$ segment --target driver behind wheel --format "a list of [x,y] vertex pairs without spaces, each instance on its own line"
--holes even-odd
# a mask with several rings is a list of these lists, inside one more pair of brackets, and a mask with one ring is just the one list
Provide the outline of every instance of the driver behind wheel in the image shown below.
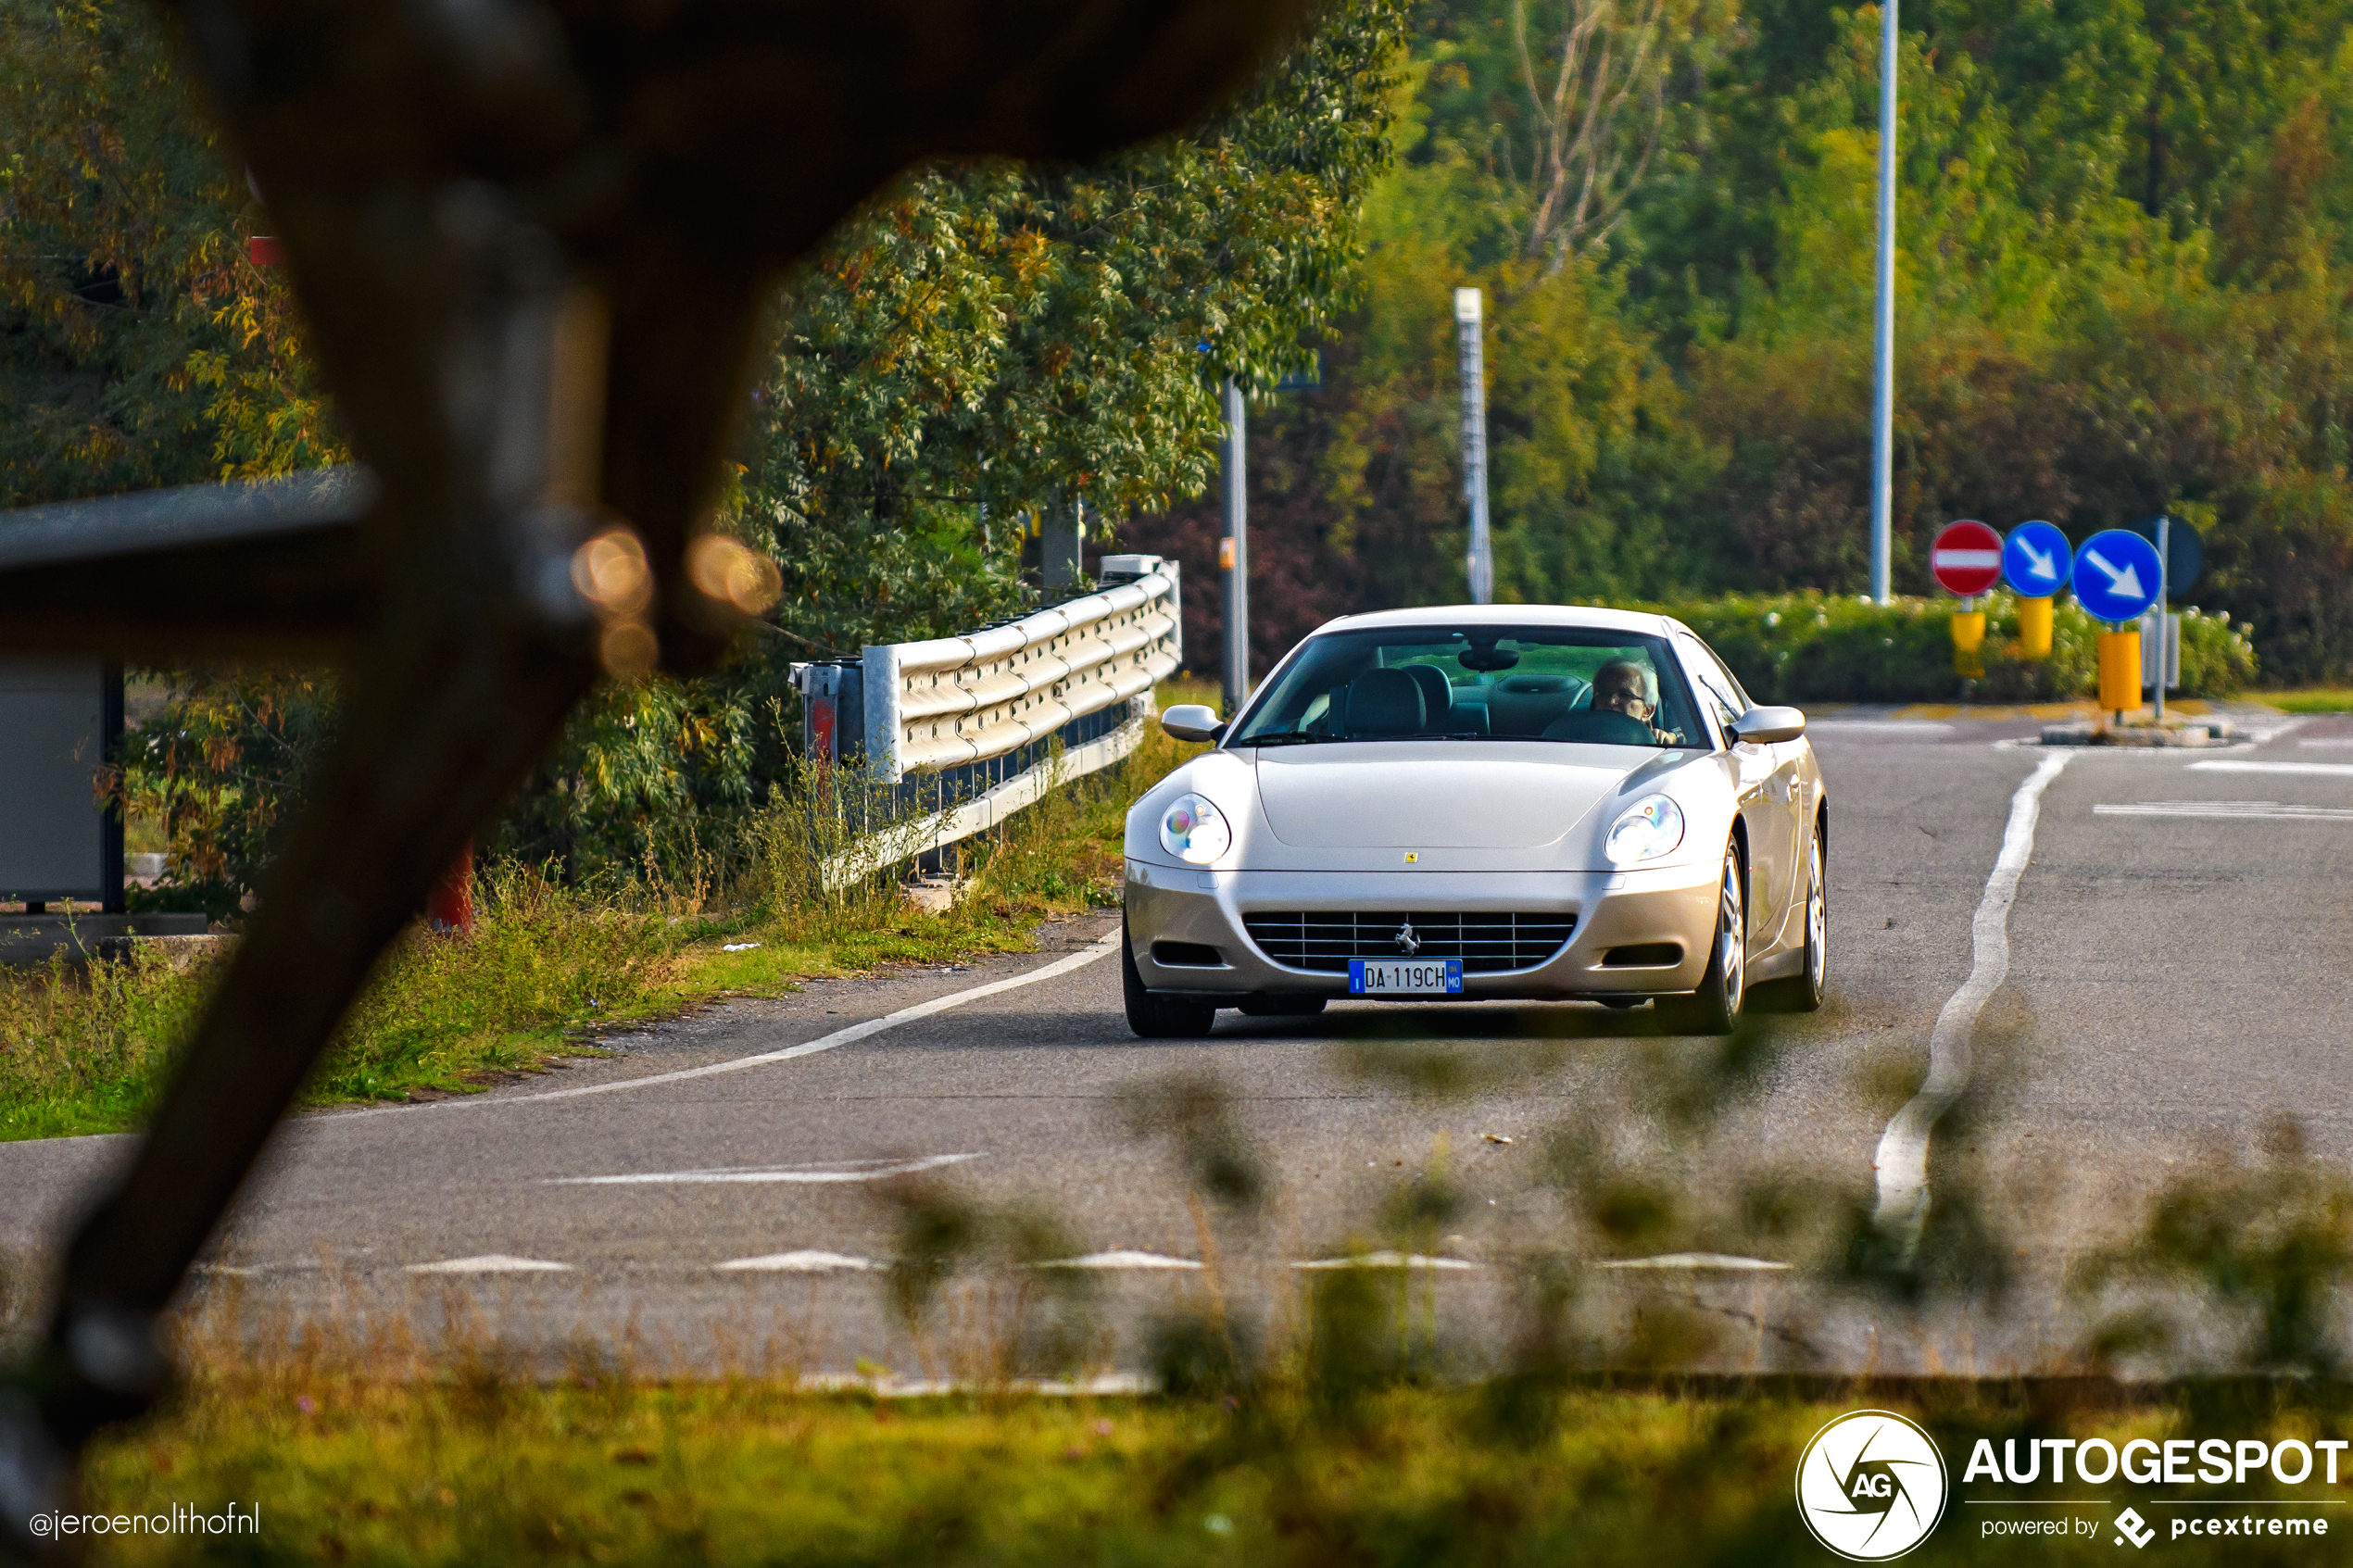
[[1658,709],[1655,672],[1640,662],[1623,659],[1607,662],[1594,672],[1592,709],[1615,712],[1649,725],[1653,738],[1660,745],[1681,745],[1680,733],[1661,730],[1649,722]]

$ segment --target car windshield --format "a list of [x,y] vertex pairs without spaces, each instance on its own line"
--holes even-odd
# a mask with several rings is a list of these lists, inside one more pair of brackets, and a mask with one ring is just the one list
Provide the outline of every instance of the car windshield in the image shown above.
[[1705,746],[1705,741],[1688,689],[1663,637],[1591,628],[1424,626],[1334,632],[1313,638],[1247,712],[1227,746],[1272,746],[1406,738],[1504,739],[1655,746]]

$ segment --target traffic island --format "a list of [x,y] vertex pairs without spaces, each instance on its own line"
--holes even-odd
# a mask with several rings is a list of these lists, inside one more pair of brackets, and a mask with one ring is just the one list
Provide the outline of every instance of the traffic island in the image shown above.
[[2200,747],[2233,744],[2243,737],[2231,721],[2218,717],[2170,718],[2162,723],[2133,722],[2112,725],[2090,721],[2047,724],[2041,730],[2040,745],[2057,746]]

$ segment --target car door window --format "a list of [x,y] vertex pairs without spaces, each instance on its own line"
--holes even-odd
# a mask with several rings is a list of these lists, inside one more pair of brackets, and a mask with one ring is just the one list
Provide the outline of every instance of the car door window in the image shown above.
[[1744,697],[1726,670],[1703,645],[1692,638],[1680,636],[1675,640],[1685,664],[1700,690],[1702,702],[1716,718],[1719,733],[1729,734],[1746,707]]

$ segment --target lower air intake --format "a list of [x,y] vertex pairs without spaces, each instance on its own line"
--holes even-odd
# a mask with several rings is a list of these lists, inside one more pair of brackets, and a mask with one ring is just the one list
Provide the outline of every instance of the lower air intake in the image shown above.
[[1283,967],[1319,972],[1347,972],[1351,959],[1460,959],[1465,973],[1499,973],[1537,967],[1565,947],[1574,931],[1575,916],[1564,913],[1468,913],[1425,911],[1257,911],[1244,915],[1245,931],[1271,960]]

